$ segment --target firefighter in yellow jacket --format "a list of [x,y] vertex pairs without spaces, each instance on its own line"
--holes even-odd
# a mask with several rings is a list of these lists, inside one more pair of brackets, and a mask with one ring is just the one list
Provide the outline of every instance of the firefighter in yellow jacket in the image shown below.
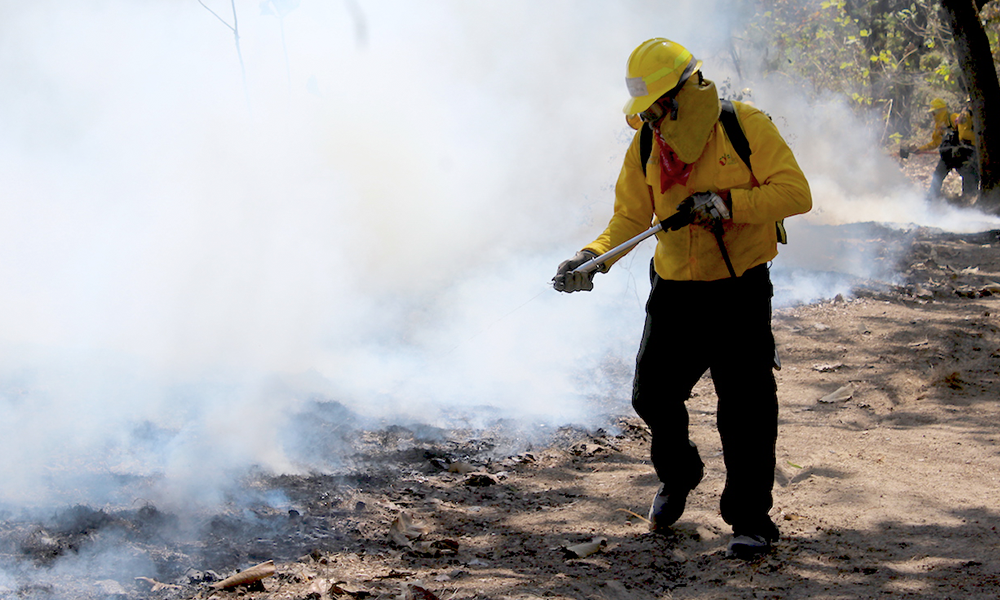
[[767,513],[771,509],[778,408],[773,367],[777,365],[774,340],[770,327],[772,287],[767,264],[777,255],[778,224],[787,217],[809,211],[812,203],[809,186],[792,153],[768,116],[748,105],[733,101],[743,139],[749,146],[749,164],[743,161],[720,119],[722,107],[715,84],[701,76],[701,65],[685,47],[660,37],[640,44],[628,59],[626,81],[631,98],[624,107],[625,115],[638,115],[655,140],[644,166],[640,130],[629,147],[617,182],[614,213],[604,233],[560,266],[553,280],[555,289],[565,292],[592,290],[594,272],[582,273],[575,268],[659,223],[672,225],[659,233],[651,270],[652,286],[633,384],[633,406],[652,431],[651,459],[660,483],[648,513],[653,531],[665,531],[682,516],[688,494],[702,480],[704,465],[689,434],[685,403],[698,379],[710,369],[718,398],[718,423],[727,475],[720,511],[735,533],[728,549],[731,555],[747,557],[769,551],[779,532]]
[[933,114],[934,126],[931,140],[926,144],[915,149],[916,153],[923,153],[937,151],[939,155],[939,160],[932,177],[929,189],[929,198],[934,199],[939,198],[944,180],[952,170],[956,170],[962,178],[962,196],[967,197],[978,193],[979,179],[978,155],[976,151],[976,140],[970,112],[968,108],[958,113],[951,113],[943,99],[935,98],[930,103],[929,112]]

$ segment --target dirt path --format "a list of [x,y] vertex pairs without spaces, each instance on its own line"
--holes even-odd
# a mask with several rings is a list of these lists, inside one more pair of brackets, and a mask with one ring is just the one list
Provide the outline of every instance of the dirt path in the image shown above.
[[[1000,598],[1000,475],[998,383],[1000,371],[1000,237],[997,232],[961,235],[931,230],[900,231],[876,226],[865,231],[907,248],[898,285],[861,285],[856,297],[775,311],[774,329],[784,364],[777,377],[781,410],[773,517],[783,533],[772,554],[749,563],[724,556],[730,533],[717,511],[725,474],[715,422],[715,394],[708,379],[700,381],[689,404],[693,435],[706,461],[706,474],[671,536],[649,534],[643,518],[657,483],[647,459],[649,434],[627,407],[619,407],[604,431],[559,430],[545,446],[506,452],[520,443],[505,431],[465,432],[395,427],[351,433],[355,468],[337,475],[257,477],[246,484],[260,498],[278,491],[286,503],[241,504],[192,524],[148,506],[116,511],[76,506],[51,523],[0,522],[0,557],[7,566],[0,581],[0,598],[138,599],[239,598],[269,599],[398,598],[404,600],[778,598],[788,599],[923,598]],[[96,546],[115,546],[115,561],[150,565],[146,579],[109,578],[90,552]],[[210,585],[236,570],[274,559],[277,573],[252,587],[218,590]],[[594,541],[598,551],[578,558],[566,548]],[[64,568],[66,557],[76,557],[79,571]]]
[[[724,475],[720,444],[715,428],[715,395],[709,380],[700,382],[690,403],[693,435],[706,461],[706,478],[691,496],[687,511],[670,536],[649,534],[642,519],[657,484],[647,461],[648,434],[639,420],[623,415],[618,433],[563,430],[547,448],[489,461],[489,440],[431,441],[404,429],[387,432],[367,446],[369,465],[383,465],[363,484],[341,486],[328,480],[283,480],[299,490],[300,523],[341,531],[340,539],[317,545],[312,556],[278,563],[278,576],[245,598],[399,597],[424,599],[645,598],[1000,598],[999,469],[997,383],[1000,373],[1000,297],[989,292],[1000,277],[997,233],[962,236],[924,231],[913,236],[906,283],[858,297],[777,311],[774,326],[785,364],[778,374],[781,420],[773,516],[781,527],[782,537],[773,554],[750,563],[724,557],[729,531],[717,512]],[[420,526],[420,537],[403,545],[390,539],[391,524],[404,512]],[[190,585],[171,597],[236,597],[240,592],[213,592]],[[583,558],[568,557],[566,547],[599,539],[600,551]],[[449,472],[446,467],[467,461],[481,474]],[[316,499],[332,494],[338,497],[334,511]],[[262,557],[244,553],[244,564]]]

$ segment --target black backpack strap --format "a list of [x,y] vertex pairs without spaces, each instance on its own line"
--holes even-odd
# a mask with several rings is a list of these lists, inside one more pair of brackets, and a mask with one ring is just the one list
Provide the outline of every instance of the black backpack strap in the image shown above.
[[650,156],[652,147],[652,132],[648,123],[642,123],[640,131],[640,154],[642,167],[644,175],[646,174],[646,166]]
[[723,126],[727,136],[736,153],[752,172],[752,167],[750,159],[751,149],[747,138],[740,123],[733,104],[730,100],[722,99],[720,102],[722,108],[719,119]]

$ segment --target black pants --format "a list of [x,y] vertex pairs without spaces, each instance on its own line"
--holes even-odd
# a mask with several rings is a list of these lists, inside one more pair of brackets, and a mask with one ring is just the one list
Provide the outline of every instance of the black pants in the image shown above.
[[664,280],[654,275],[643,336],[638,355],[633,392],[633,408],[652,430],[651,457],[655,471],[668,490],[686,490],[695,486],[703,465],[696,447],[689,441],[686,401],[699,378],[710,368],[718,399],[717,419],[727,474],[721,501],[722,518],[738,533],[777,535],[768,513],[772,505],[778,409],[775,382],[772,370],[775,346],[770,324],[772,289],[766,264],[748,270],[742,277],[709,282]]
[[962,197],[977,196],[980,181],[978,155],[973,147],[963,146],[958,148],[940,151],[941,156],[932,176],[929,191],[929,196],[932,200],[940,197],[944,180],[952,170],[956,170],[962,179]]

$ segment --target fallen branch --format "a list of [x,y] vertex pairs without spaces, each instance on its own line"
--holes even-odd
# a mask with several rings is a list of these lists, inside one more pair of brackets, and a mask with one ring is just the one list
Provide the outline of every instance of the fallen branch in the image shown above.
[[642,520],[648,522],[646,523],[651,523],[651,521],[647,518],[640,515],[630,510],[626,509],[621,509],[616,509],[616,511],[620,512],[624,512],[629,514]]
[[255,582],[275,574],[276,570],[273,560],[271,560],[249,568],[212,585],[214,589],[224,589]]

